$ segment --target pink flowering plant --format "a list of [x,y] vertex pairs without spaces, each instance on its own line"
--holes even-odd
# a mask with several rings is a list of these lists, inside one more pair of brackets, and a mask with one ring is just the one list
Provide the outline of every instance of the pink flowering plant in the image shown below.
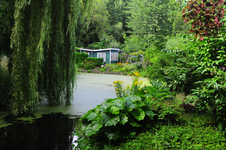
[[188,31],[191,33],[195,33],[195,37],[198,37],[199,35],[199,40],[204,40],[204,37],[208,37],[212,35],[217,36],[220,28],[223,24],[222,19],[224,15],[225,11],[224,6],[226,3],[222,0],[210,0],[212,1],[204,0],[190,0],[187,4],[187,6],[182,10],[183,14],[183,18],[185,23],[189,23],[191,25],[191,29]]

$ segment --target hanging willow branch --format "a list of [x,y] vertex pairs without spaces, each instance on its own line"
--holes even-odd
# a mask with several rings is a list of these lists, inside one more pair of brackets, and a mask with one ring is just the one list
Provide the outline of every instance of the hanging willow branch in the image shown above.
[[11,79],[13,87],[12,88],[12,97],[11,101],[13,105],[12,110],[13,114],[15,114],[33,111],[38,102],[40,95],[45,96],[48,100],[49,104],[54,105],[58,105],[62,103],[70,104],[75,80],[75,47],[76,43],[75,30],[78,18],[78,14],[80,14],[90,6],[91,0],[34,0],[15,0],[15,8],[14,15],[15,23],[12,31],[11,40],[11,45],[14,49],[13,56],[13,69]]

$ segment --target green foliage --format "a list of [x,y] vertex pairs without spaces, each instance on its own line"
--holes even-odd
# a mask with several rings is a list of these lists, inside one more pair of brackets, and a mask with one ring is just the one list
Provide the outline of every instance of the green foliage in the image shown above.
[[100,67],[103,63],[103,58],[96,58],[88,57],[88,59],[87,57],[85,61],[83,61],[82,66],[85,67],[83,68],[87,70],[88,69],[92,69],[96,67]]
[[158,49],[162,49],[163,48],[166,41],[166,37],[172,33],[172,24],[169,19],[170,17],[170,12],[173,7],[170,7],[171,5],[168,0],[160,1],[156,0],[152,1],[138,0],[133,0],[128,3],[127,9],[128,8],[127,12],[129,21],[127,22],[128,26],[128,27],[132,29],[133,36],[137,36],[139,41],[142,41],[138,44],[140,45],[144,45],[143,49],[145,46],[149,46],[149,44],[155,45]]
[[108,17],[109,17],[108,9],[107,8],[106,1],[98,0],[94,1],[96,2],[91,3],[90,11],[89,13],[85,12],[83,17],[80,17],[78,21],[78,24],[76,32],[77,33],[78,41],[79,46],[86,47],[90,44],[94,44],[89,46],[91,47],[89,48],[97,47],[93,49],[97,49],[101,48],[98,46],[102,46],[105,45],[106,41],[106,39],[107,41],[109,36],[108,34],[111,29],[110,26]]
[[9,57],[10,57],[12,53],[12,49],[9,48],[10,43],[10,39],[12,28],[14,21],[13,15],[14,9],[14,1],[12,0],[1,0],[0,5],[0,38],[0,44],[1,42],[0,51],[0,55],[4,53],[5,54]]
[[[146,95],[147,97],[147,101],[152,104],[152,110],[154,110],[158,111],[159,115],[158,116],[159,119],[167,120],[171,122],[174,121],[175,117],[176,116],[180,115],[183,111],[183,109],[179,107],[179,106],[175,100],[174,102],[174,97],[175,95],[173,93],[169,92],[169,88],[165,85],[161,84],[163,83],[157,80],[152,80],[154,81],[150,82],[151,86],[144,87],[144,91],[148,92],[147,93]],[[174,117],[168,114],[176,115]]]
[[92,3],[92,7],[90,8],[92,13],[85,13],[84,15],[84,19],[80,18],[78,21],[78,24],[76,32],[78,39],[77,38],[77,43],[81,46],[93,49],[100,49],[104,48],[109,47],[119,48],[121,44],[120,40],[122,39],[122,35],[124,34],[125,26],[125,18],[123,10],[127,0],[124,1],[126,2],[122,2],[122,0],[114,0],[108,1],[96,0],[95,3]]
[[128,55],[129,53],[139,51],[139,48],[140,50],[143,46],[143,43],[139,40],[142,40],[138,37],[140,36],[134,35],[126,36],[126,35],[125,33],[123,37],[125,41],[124,42],[123,48],[124,52]]
[[97,67],[101,66],[103,63],[103,58],[94,58],[90,57],[86,59],[89,61],[93,61]]
[[129,140],[125,143],[123,143],[119,146],[115,147],[106,146],[105,149],[113,150],[126,149],[159,149],[225,149],[225,144],[226,146],[225,139],[225,133],[222,133],[218,131],[211,127],[204,127],[182,126],[163,126],[156,130],[155,130],[140,134],[134,139],[133,140]]
[[166,82],[171,89],[171,90],[179,92],[185,92],[186,95],[192,92],[190,90],[194,88],[193,83],[197,81],[200,78],[197,78],[196,74],[191,73],[194,69],[193,67],[195,58],[193,54],[193,50],[189,49],[189,45],[192,45],[191,41],[191,37],[190,35],[180,34],[182,35],[178,35],[175,37],[171,37],[167,43],[167,49],[163,50],[167,55],[172,57],[167,59],[171,59],[171,63],[168,66],[158,70],[157,71],[164,82]]
[[[209,109],[211,108],[214,112],[214,115],[218,124],[220,129],[225,130],[226,125],[225,114],[225,97],[226,85],[224,82],[226,78],[225,69],[226,54],[225,49],[225,40],[226,38],[224,29],[221,29],[221,31],[218,35],[217,37],[212,37],[206,38],[201,42],[197,42],[195,46],[193,47],[197,61],[195,73],[198,74],[200,79],[195,83],[197,87],[193,90],[192,95],[194,96],[193,99],[198,99],[197,103],[198,109],[202,110]],[[200,49],[196,49],[197,46]]]
[[147,72],[149,76],[147,77],[150,79],[155,79],[159,78],[160,79],[164,77],[165,76],[164,71],[164,69],[166,69],[175,64],[176,55],[175,55],[172,53],[171,53],[160,52],[155,54],[154,58],[152,58],[151,65],[147,66],[146,72]]
[[103,68],[101,69],[99,70],[103,72],[107,71]]
[[203,81],[199,81],[195,83],[199,85],[200,86],[195,89],[192,90],[192,97],[188,97],[190,98],[186,99],[190,102],[196,101],[196,108],[200,110],[212,110],[214,114],[213,114],[215,118],[217,123],[220,130],[226,130],[225,110],[225,100],[226,94],[225,96],[226,84],[222,82],[225,81],[226,78],[225,73],[221,72],[222,73],[218,72],[218,75],[221,77],[214,76],[216,77],[206,79]]
[[148,91],[148,96],[153,99],[159,101],[166,99],[168,99],[172,100],[174,95],[173,93],[169,92],[169,88],[160,81],[158,80],[154,80],[150,82],[151,86],[148,86],[144,88]]
[[[224,83],[225,79],[225,63],[226,59],[225,44],[225,25],[223,25],[218,33],[218,36],[203,37],[202,41],[197,39],[195,40],[191,40],[190,44],[186,53],[182,53],[177,60],[177,66],[171,67],[167,70],[164,71],[166,75],[165,80],[171,87],[174,90],[180,90],[186,94],[186,95],[191,94],[192,96],[187,98],[188,102],[195,102],[198,111],[204,111],[208,110],[212,111],[212,115],[216,120],[220,129],[225,130],[226,125],[225,116],[225,92],[226,88]],[[225,21],[225,18],[222,20]]]
[[[127,3],[128,5],[128,0],[108,0],[106,3],[107,8],[109,15],[109,22],[111,26],[110,35],[112,35],[117,42],[123,43],[123,39],[122,36],[126,33],[124,32],[129,29],[126,28],[126,21],[127,23],[126,15],[126,11],[125,13],[126,7]],[[110,45],[109,46],[113,44],[113,42],[112,42],[108,44]]]
[[[175,75],[170,76],[173,79],[175,79],[174,82],[181,82],[181,80],[178,80],[178,74],[180,73],[176,74],[176,72],[181,69],[179,67],[183,68],[186,67],[182,65],[186,65],[180,61],[186,61],[183,59],[188,59],[184,57],[190,54],[187,52],[189,37],[184,34],[178,34],[175,36],[173,36],[168,39],[166,43],[166,48],[161,50],[160,52],[154,47],[149,47],[146,53],[146,59],[150,61],[151,65],[147,66],[146,72],[148,73],[149,80],[150,79],[157,79],[155,78],[163,79],[163,77],[168,78],[169,76],[164,77],[172,71]],[[182,84],[185,82],[181,83]]]
[[119,98],[128,96],[129,95],[142,95],[144,94],[144,90],[141,89],[141,85],[143,82],[144,81],[139,81],[140,77],[140,74],[137,72],[133,72],[132,75],[132,85],[130,86],[128,85],[127,87],[123,88],[123,83],[125,82],[121,81],[117,80],[118,81],[113,81],[115,89],[116,96]]
[[88,47],[86,48],[93,49],[102,49],[107,47],[107,41],[104,37],[104,39],[101,40],[103,41],[93,43],[88,45]]
[[82,53],[76,52],[76,63],[80,68],[81,66],[83,61],[84,61],[88,58],[88,54],[86,53]]
[[182,33],[187,34],[189,33],[189,26],[188,24],[184,24],[184,20],[181,18],[182,14],[182,10],[184,5],[184,0],[170,0],[169,3],[171,8],[169,14],[170,18],[169,19],[172,24],[172,36],[174,36],[178,34],[178,33]]
[[96,66],[94,62],[90,60],[90,61],[85,60],[82,64],[82,65],[84,69],[89,70],[95,68],[95,66]]
[[82,116],[81,121],[80,128],[77,133],[79,133],[78,148],[82,149],[89,147],[97,147],[102,146],[109,143],[117,145],[119,141],[122,142],[122,140],[135,136],[133,135],[152,127],[162,121],[162,123],[170,123],[177,122],[181,111],[177,105],[174,105],[172,100],[173,96],[172,93],[168,92],[167,89],[158,82],[152,82],[153,89],[151,86],[146,88],[148,94],[141,96],[131,95],[122,98],[108,99],[104,102],[88,112]]
[[188,37],[185,36],[185,34],[180,33],[182,34],[176,34],[175,36],[171,36],[169,39],[168,37],[165,47],[166,50],[171,51],[169,50],[176,52],[182,51],[186,49],[187,49],[187,44],[186,42],[188,41]]
[[121,71],[126,73],[134,71],[136,67],[134,64],[126,64],[128,65],[124,65],[122,69],[121,70]]

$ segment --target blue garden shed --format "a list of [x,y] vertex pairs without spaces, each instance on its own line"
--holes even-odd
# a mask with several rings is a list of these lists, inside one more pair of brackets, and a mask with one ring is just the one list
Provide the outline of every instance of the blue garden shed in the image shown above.
[[88,49],[80,48],[80,53],[84,52],[89,54],[87,55],[90,57],[99,58],[103,58],[104,62],[109,63],[118,63],[118,54],[122,52],[120,49],[113,48],[101,49]]

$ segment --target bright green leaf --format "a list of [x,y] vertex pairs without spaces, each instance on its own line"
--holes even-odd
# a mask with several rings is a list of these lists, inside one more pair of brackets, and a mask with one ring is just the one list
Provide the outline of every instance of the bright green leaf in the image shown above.
[[120,114],[120,124],[124,124],[123,125],[127,122],[128,122],[128,117],[124,114]]
[[97,114],[93,112],[91,113],[87,116],[87,118],[89,121],[94,119],[97,115]]
[[119,116],[107,115],[109,114],[103,113],[102,116],[103,124],[104,122],[105,126],[116,126],[116,125],[120,120]]
[[132,113],[133,115],[138,121],[143,120],[145,116],[145,112],[141,109],[136,109],[135,111],[134,109]]
[[120,114],[119,113],[119,108],[114,106],[112,106],[110,107],[108,112],[114,115]]
[[86,127],[85,131],[85,135],[89,137],[90,136],[96,133],[94,129],[93,131],[92,125],[90,124]]
[[100,131],[98,130],[104,126],[100,123],[96,123],[98,124],[94,124],[92,128],[95,132]]
[[126,100],[124,101],[128,101],[128,100],[133,102],[137,101],[141,101],[142,100],[141,97],[134,95],[130,95],[124,99]]
[[113,104],[113,105],[117,107],[121,110],[125,107],[125,103],[124,105],[125,101],[124,99],[116,99]]

